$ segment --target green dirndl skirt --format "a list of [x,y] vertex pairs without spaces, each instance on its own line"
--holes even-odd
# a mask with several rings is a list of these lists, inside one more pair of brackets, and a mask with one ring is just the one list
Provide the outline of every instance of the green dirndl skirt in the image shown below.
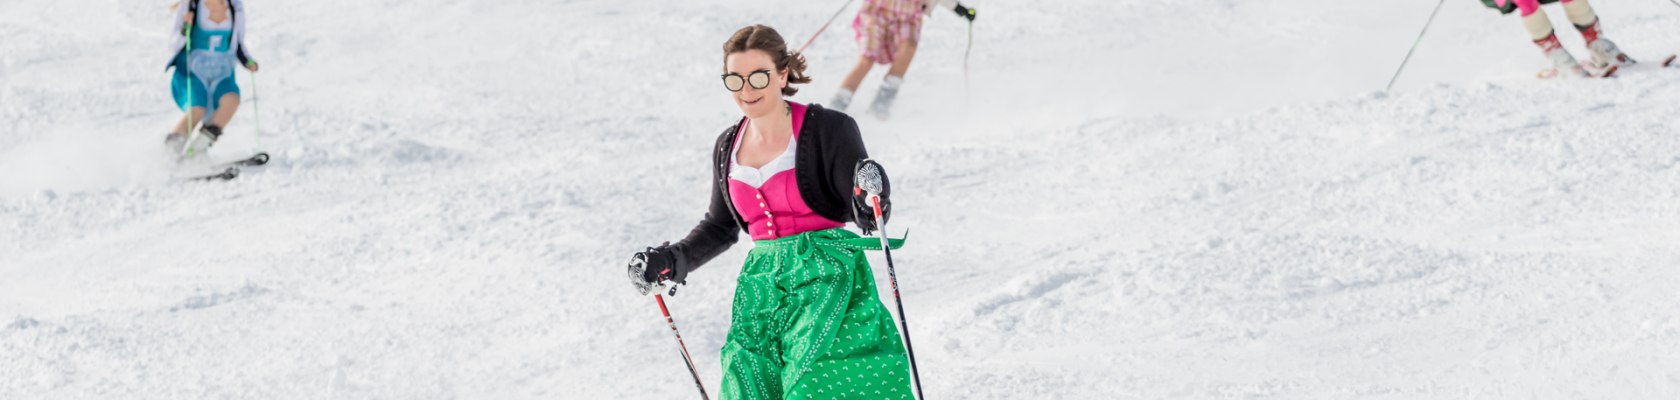
[[[881,241],[838,228],[755,242],[742,268],[733,302],[732,321],[722,353],[722,399],[912,399],[910,370],[903,343],[892,317],[879,299],[871,271],[863,250],[880,250]],[[903,240],[892,240],[891,246],[898,249]]]

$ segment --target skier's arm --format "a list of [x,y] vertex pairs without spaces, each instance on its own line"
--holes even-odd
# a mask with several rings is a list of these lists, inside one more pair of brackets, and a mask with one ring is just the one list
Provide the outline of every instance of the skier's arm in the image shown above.
[[685,281],[686,275],[722,253],[738,241],[738,230],[728,204],[716,190],[711,190],[714,194],[709,208],[703,220],[682,240],[671,246],[676,263],[672,280],[680,283]]
[[[739,229],[732,207],[722,193],[725,188],[714,183],[707,185],[711,189],[708,209],[704,217],[686,237],[670,247],[675,263],[672,280],[680,283],[685,281],[686,275],[725,251],[739,240]],[[714,172],[712,183],[722,179],[722,171],[715,165],[710,165]],[[726,144],[727,135],[722,135],[719,139],[719,148]],[[713,164],[719,161],[714,153]]]
[[258,70],[258,64],[248,52],[243,42],[245,35],[245,21],[247,18],[244,13],[242,2],[234,1],[229,4],[234,8],[233,14],[235,18],[234,24],[237,31],[235,36],[239,38],[238,43],[234,43],[235,49],[235,54],[241,65],[245,66],[249,70],[254,72]]
[[187,24],[191,22],[194,16],[187,5],[183,4],[178,4],[172,10],[174,14],[170,27],[172,35],[179,37],[184,37],[190,33],[187,30]]
[[189,5],[185,4],[177,3],[172,10],[174,17],[170,22],[170,34],[171,45],[169,55],[169,61],[165,65],[165,71],[175,67],[176,59],[185,49],[187,37],[190,33],[188,23],[192,20],[193,15],[189,10]]
[[251,59],[245,51],[243,44],[240,44],[236,54],[239,61],[250,70],[254,72],[258,70],[258,63]]
[[[853,220],[866,235],[877,229],[873,216],[873,207],[866,199],[867,194],[856,193],[855,182],[856,167],[859,161],[868,158],[868,154],[855,121],[848,117],[842,119],[830,136],[832,141],[826,150],[826,165],[831,182],[831,195],[844,200],[841,204],[851,204]],[[883,220],[889,220],[891,212],[890,198],[891,190],[883,172],[883,192],[879,194],[883,216]]]
[[923,0],[923,10],[927,15],[931,16],[934,10],[939,9],[952,10],[961,17],[967,19],[972,22],[976,16],[974,9],[967,7],[955,0]]

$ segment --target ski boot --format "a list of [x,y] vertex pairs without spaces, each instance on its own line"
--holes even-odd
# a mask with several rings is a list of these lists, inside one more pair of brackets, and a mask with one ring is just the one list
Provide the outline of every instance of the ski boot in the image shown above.
[[1606,68],[1613,65],[1632,64],[1637,63],[1624,53],[1611,41],[1602,37],[1599,23],[1596,19],[1589,25],[1575,25],[1586,42],[1590,51],[1593,65],[1599,68]]
[[164,150],[169,154],[180,155],[188,137],[186,134],[172,132],[167,134],[163,144]]
[[837,92],[835,94],[830,103],[828,108],[838,111],[845,112],[847,108],[848,108],[854,94],[852,90],[842,88]]
[[871,105],[869,112],[878,119],[887,120],[890,116],[890,109],[898,91],[903,82],[903,78],[899,76],[888,75],[883,81],[879,90]]
[[1590,77],[1588,71],[1566,50],[1562,46],[1555,33],[1535,42],[1542,50],[1547,59],[1553,63],[1551,67],[1538,73],[1540,78],[1547,79],[1558,77]]
[[199,155],[205,154],[208,150],[219,138],[222,134],[221,127],[206,124],[200,130],[199,134],[192,138],[192,142],[186,146],[186,153],[182,154],[183,157],[193,157]]

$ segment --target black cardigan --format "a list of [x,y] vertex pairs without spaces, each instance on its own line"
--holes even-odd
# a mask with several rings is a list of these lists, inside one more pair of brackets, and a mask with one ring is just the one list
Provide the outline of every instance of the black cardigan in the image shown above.
[[[854,169],[858,161],[869,158],[855,120],[844,113],[826,109],[816,104],[808,105],[797,140],[795,168],[798,191],[805,203],[820,216],[839,222],[856,222],[859,215],[872,216],[872,210],[862,210],[853,205]],[[735,209],[729,193],[727,172],[736,136],[747,119],[727,128],[718,136],[712,159],[713,176],[710,204],[703,220],[683,239],[672,246],[676,266],[675,281],[682,282],[688,273],[716,257],[738,241],[740,232],[746,232],[746,223]],[[889,211],[890,185],[881,196],[884,210]]]

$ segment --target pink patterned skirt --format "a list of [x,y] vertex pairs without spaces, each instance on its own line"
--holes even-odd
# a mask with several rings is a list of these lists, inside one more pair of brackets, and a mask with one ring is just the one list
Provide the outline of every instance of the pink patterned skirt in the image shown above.
[[853,22],[853,29],[863,57],[873,61],[878,64],[891,64],[903,41],[914,41],[919,39],[922,22],[922,0],[866,0]]

